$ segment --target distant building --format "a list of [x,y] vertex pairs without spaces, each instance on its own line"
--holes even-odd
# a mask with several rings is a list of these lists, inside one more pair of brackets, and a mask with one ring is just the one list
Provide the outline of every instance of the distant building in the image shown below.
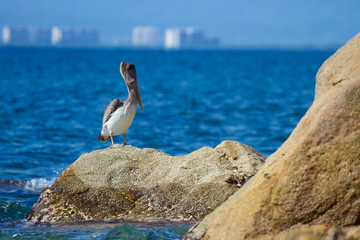
[[210,38],[206,36],[203,32],[194,28],[188,28],[184,29],[178,28],[170,28],[165,30],[165,48],[168,49],[192,48],[207,48],[218,47],[219,45],[219,40],[215,38]]
[[2,41],[4,44],[15,45],[50,45],[51,43],[51,29],[46,27],[14,27],[4,26],[2,29]]
[[133,29],[132,34],[132,42],[133,46],[140,47],[155,47],[159,45],[159,42],[158,31],[156,27],[148,26],[138,26]]
[[169,28],[171,29],[166,29],[165,34],[165,48],[170,49],[177,49],[181,47],[181,31],[183,30],[176,28]]
[[99,44],[99,34],[97,30],[90,28],[79,28],[57,27],[14,27],[4,26],[2,29],[2,42],[7,45],[37,46],[47,46],[51,45],[68,46],[91,46]]
[[65,46],[93,46],[98,44],[99,42],[99,34],[97,30],[92,28],[80,28],[58,27],[54,27],[52,28],[51,37],[51,41],[52,45]]
[[35,45],[50,45],[51,43],[51,29],[47,27],[34,27],[33,30],[34,35],[33,36],[33,41]]

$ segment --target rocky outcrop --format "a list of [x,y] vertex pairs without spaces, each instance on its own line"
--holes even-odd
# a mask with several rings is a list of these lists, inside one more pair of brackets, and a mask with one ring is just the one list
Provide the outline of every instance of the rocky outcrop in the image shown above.
[[265,158],[251,147],[232,141],[224,141],[215,148],[205,147],[185,156],[172,156],[153,149],[141,149],[126,145],[84,154],[63,172],[57,180],[48,188],[44,190],[27,218],[29,221],[42,222],[76,221],[112,219],[151,221],[192,221],[201,219],[223,202],[243,185],[251,176],[255,174],[263,163]]
[[324,63],[317,74],[316,85],[316,94],[314,102],[286,142],[272,155],[268,159],[262,169],[247,183],[224,203],[195,226],[182,238],[186,239],[247,239],[254,238],[264,234],[280,232],[294,226],[324,224],[332,226],[337,225],[342,226],[360,224],[360,54],[360,33]]
[[271,234],[263,236],[255,239],[259,240],[355,240],[360,239],[360,226],[345,227],[328,227],[324,225],[317,225],[309,227],[289,230],[276,234]]
[[335,88],[340,88],[346,84],[353,79],[360,76],[360,44],[359,37],[360,39],[360,34],[359,34],[349,41],[345,46],[340,49],[331,57],[323,63],[316,76],[315,97],[316,100],[324,93]]

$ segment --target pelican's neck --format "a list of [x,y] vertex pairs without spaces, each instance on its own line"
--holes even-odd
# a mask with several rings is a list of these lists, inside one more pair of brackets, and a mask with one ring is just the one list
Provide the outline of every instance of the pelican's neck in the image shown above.
[[136,105],[137,101],[137,95],[135,89],[127,87],[128,91],[128,97],[127,101],[132,102],[130,103],[135,103]]

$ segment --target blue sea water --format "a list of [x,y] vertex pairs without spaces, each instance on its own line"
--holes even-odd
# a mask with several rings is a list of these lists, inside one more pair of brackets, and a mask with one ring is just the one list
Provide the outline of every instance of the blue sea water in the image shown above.
[[[104,108],[115,98],[125,99],[127,95],[126,86],[119,73],[120,61],[129,61],[136,65],[139,85],[144,109],[143,113],[139,109],[127,136],[128,144],[141,148],[155,148],[173,155],[184,155],[204,146],[214,147],[224,140],[234,140],[250,145],[266,156],[274,152],[287,138],[311,104],[314,96],[315,76],[318,69],[333,51],[220,50],[181,51],[108,49],[10,48],[0,48],[0,127],[2,131],[0,135],[0,239],[178,239],[189,229],[189,224],[169,225],[165,224],[151,225],[111,223],[90,223],[67,225],[38,225],[23,221],[44,188],[50,185],[59,174],[83,153],[108,147],[110,142],[103,143],[98,141]],[[122,136],[117,136],[114,141],[122,144]]]

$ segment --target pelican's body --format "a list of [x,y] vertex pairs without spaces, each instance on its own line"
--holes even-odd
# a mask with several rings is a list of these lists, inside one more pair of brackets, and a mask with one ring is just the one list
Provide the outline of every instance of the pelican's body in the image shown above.
[[137,106],[138,102],[142,111],[143,109],[139,91],[137,81],[135,66],[130,63],[124,63],[122,62],[120,66],[120,72],[124,79],[127,86],[129,95],[127,100],[121,101],[118,98],[112,101],[105,109],[102,128],[99,138],[100,141],[106,141],[110,139],[114,145],[113,136],[115,136],[123,134],[124,140],[124,145],[126,145],[126,135],[127,131],[131,124],[134,118],[136,113]]
[[[123,101],[120,102],[117,98],[109,105],[110,107],[112,103],[116,104],[119,102],[121,106],[116,109],[112,114],[110,118],[103,124],[103,127],[101,132],[101,136],[108,139],[118,135],[125,134],[130,126],[135,116],[136,112],[137,104],[136,102],[134,103]],[[126,140],[124,138],[124,144],[126,144]]]

